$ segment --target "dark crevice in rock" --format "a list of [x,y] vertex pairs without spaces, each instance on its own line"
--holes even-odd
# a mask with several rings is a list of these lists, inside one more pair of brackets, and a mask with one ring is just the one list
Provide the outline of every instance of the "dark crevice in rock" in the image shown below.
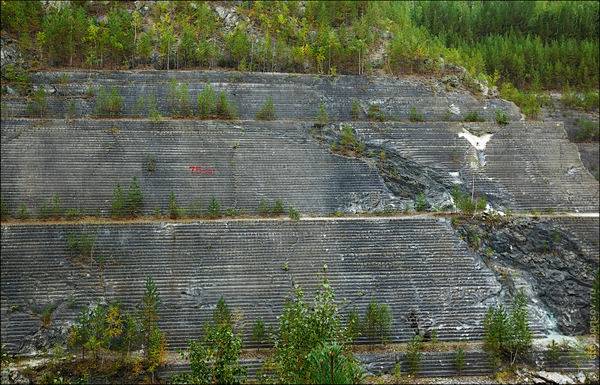
[[423,210],[439,210],[453,208],[453,202],[450,193],[454,185],[452,177],[446,172],[421,164],[402,155],[393,146],[386,146],[386,142],[364,141],[360,137],[356,137],[356,148],[343,147],[339,145],[344,124],[337,126],[333,124],[324,126],[316,125],[310,130],[312,137],[329,148],[331,152],[337,155],[359,159],[376,168],[390,194],[390,198],[369,207],[367,211],[377,211],[382,209],[391,210],[408,210],[416,207],[418,196],[423,193],[425,200]]
[[552,220],[544,220],[529,218],[519,218],[507,219],[487,216],[482,218],[465,218],[453,220],[453,224],[460,235],[482,258],[485,264],[498,275],[498,278],[508,295],[514,294],[515,290],[524,283],[531,287],[533,296],[537,297],[555,319],[558,332],[569,335],[585,334],[589,330],[590,310],[590,292],[592,283],[599,266],[598,256],[593,251],[584,249],[576,234],[566,230]]

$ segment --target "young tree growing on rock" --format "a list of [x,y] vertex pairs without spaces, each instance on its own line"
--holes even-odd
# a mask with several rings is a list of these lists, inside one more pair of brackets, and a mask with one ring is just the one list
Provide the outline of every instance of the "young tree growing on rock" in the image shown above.
[[145,284],[145,292],[142,299],[141,312],[141,328],[144,346],[144,356],[146,361],[147,369],[152,375],[152,380],[154,383],[154,374],[157,368],[161,365],[164,360],[165,351],[165,339],[163,334],[158,327],[158,309],[160,301],[156,285],[151,277],[148,277]]

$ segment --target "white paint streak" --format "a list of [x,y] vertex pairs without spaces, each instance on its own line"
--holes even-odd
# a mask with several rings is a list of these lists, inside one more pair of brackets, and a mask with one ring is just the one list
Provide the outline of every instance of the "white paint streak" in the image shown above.
[[492,138],[492,134],[485,134],[481,136],[477,136],[472,134],[465,129],[464,128],[462,133],[458,133],[458,136],[464,138],[477,150],[481,151],[485,150],[488,141]]

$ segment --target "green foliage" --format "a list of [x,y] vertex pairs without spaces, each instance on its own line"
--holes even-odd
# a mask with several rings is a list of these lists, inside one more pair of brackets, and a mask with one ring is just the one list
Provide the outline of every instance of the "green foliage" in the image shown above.
[[156,157],[153,155],[148,155],[145,162],[146,164],[146,171],[150,173],[152,173],[156,171]]
[[[16,66],[12,64],[7,64],[2,67],[1,71],[2,73],[2,93],[6,92],[5,91],[5,87],[10,85],[11,87],[15,88],[18,93],[22,95],[26,94],[30,91],[31,87],[31,80],[29,74],[25,69],[20,66]],[[4,16],[4,12],[2,12],[2,16]]]
[[182,209],[177,205],[176,198],[174,192],[170,192],[169,197],[168,205],[169,211],[169,215],[171,219],[177,219],[181,217],[182,213]]
[[409,112],[409,120],[412,122],[422,122],[425,120],[423,114],[417,111],[415,107],[411,107],[410,111]]
[[505,99],[512,101],[518,106],[519,106],[523,114],[530,118],[535,118],[539,115],[542,106],[547,104],[548,102],[546,98],[534,92],[529,92],[521,91],[516,88],[510,83],[507,82],[502,84],[500,88],[500,96]]
[[417,212],[421,212],[426,210],[428,205],[427,202],[425,194],[421,192],[422,193],[417,194],[415,201],[415,209]]
[[219,97],[216,104],[216,113],[219,118],[226,119],[234,119],[237,114],[233,106],[228,100],[226,93],[223,91],[219,92]]
[[279,199],[277,199],[274,204],[271,210],[271,213],[274,215],[282,215],[285,211],[283,201]]
[[459,373],[461,373],[465,366],[465,353],[463,349],[462,348],[458,348],[455,353],[453,362],[455,370]]
[[143,203],[143,195],[140,187],[138,181],[137,177],[133,177],[132,183],[130,184],[126,200],[125,208],[128,215],[133,217],[141,215],[142,211]]
[[262,216],[267,216],[269,215],[271,211],[266,200],[265,199],[261,199],[261,200],[259,203],[258,209],[258,213]]
[[17,210],[16,217],[17,219],[24,220],[28,219],[30,217],[28,208],[26,204],[25,203],[21,203],[18,208]]
[[208,83],[198,95],[197,98],[198,111],[199,117],[205,119],[216,115],[216,95],[211,85]]
[[113,195],[111,207],[111,213],[110,211],[112,217],[124,217],[126,214],[126,203],[125,196],[122,189],[118,183],[113,191]]
[[101,116],[105,116],[112,117],[119,116],[121,113],[123,102],[123,98],[120,94],[118,89],[115,87],[110,88],[110,90],[103,86],[101,86],[97,93],[96,100],[96,105],[95,109],[96,115]]
[[317,117],[316,122],[317,120],[317,125],[321,126],[325,126],[329,121],[329,117],[326,110],[325,105],[324,103],[321,103],[318,110]]
[[388,342],[391,332],[392,317],[389,305],[385,304],[380,304],[373,300],[372,300],[367,307],[364,318],[362,322],[363,332],[364,335],[371,340],[377,340],[383,343]]
[[169,83],[169,87],[167,96],[168,104],[172,117],[188,117],[192,115],[191,107],[189,91],[189,86],[185,84],[178,83],[174,78]]
[[306,359],[309,384],[347,384],[356,383],[362,376],[361,368],[354,358],[345,352],[342,346],[335,342],[331,343],[324,343],[312,349]]
[[221,213],[221,209],[220,204],[217,199],[213,196],[209,205],[208,210],[208,215],[209,217],[214,219],[216,218],[220,218],[222,214]]
[[40,87],[32,94],[31,99],[27,106],[27,111],[28,113],[42,117],[46,114],[47,110],[47,104],[46,93],[44,88]]
[[514,298],[510,313],[507,313],[501,305],[497,307],[490,307],[486,315],[483,323],[484,329],[484,347],[489,354],[493,362],[497,364],[503,359],[509,359],[512,365],[516,359],[527,353],[531,346],[532,340],[532,335],[528,323],[527,298],[523,292],[519,291]]
[[272,120],[276,119],[275,111],[272,97],[268,97],[267,99],[261,108],[256,114],[256,119],[259,120]]
[[204,332],[202,338],[188,343],[189,350],[182,353],[182,358],[187,358],[190,363],[191,373],[185,373],[181,375],[176,375],[171,381],[176,384],[236,384],[244,382],[246,372],[239,362],[242,344],[241,338],[235,334],[230,311],[222,297],[218,303],[211,323],[204,324]]
[[2,199],[0,199],[0,210],[1,220],[5,220],[11,217],[11,211],[9,208],[7,203]]
[[590,331],[592,335],[595,335],[597,340],[600,338],[600,272],[596,271],[596,276],[592,285],[591,295],[590,318]]
[[356,308],[352,308],[348,315],[346,330],[346,334],[348,339],[352,341],[357,339],[361,334],[362,325],[360,320],[358,311]]
[[[286,302],[283,312],[279,319],[279,330],[275,337],[272,363],[277,382],[284,383],[310,383],[319,376],[325,363],[322,362],[323,351],[332,352],[332,347],[322,347],[326,344],[329,345],[338,344],[346,358],[339,357],[335,360],[341,364],[339,369],[343,372],[335,374],[335,376],[346,376],[353,373],[354,377],[350,382],[358,382],[360,378],[360,373],[352,355],[346,351],[346,344],[348,343],[346,330],[342,327],[333,291],[326,279],[321,288],[315,296],[313,306],[309,306],[304,299],[304,294],[301,289],[296,288],[294,297]],[[313,354],[313,349],[321,349]],[[349,369],[355,365],[355,369]]]
[[357,99],[352,99],[351,110],[351,116],[352,120],[359,120],[360,116],[361,109],[360,104]]
[[39,218],[44,219],[52,218],[56,219],[60,218],[63,214],[63,209],[62,209],[59,196],[57,194],[53,194],[49,202],[41,206],[39,210]]
[[484,197],[479,197],[475,199],[471,199],[470,195],[461,191],[458,186],[454,186],[451,192],[451,195],[458,210],[466,214],[470,215],[478,211],[484,211],[487,205],[487,199]]
[[468,113],[467,113],[464,118],[463,120],[466,122],[484,122],[485,120],[486,119],[482,116],[476,111],[472,111]]
[[78,234],[70,233],[67,236],[67,247],[71,255],[80,258],[84,261],[89,261],[91,260],[96,241],[96,236],[94,235],[82,233]]
[[406,358],[408,363],[410,374],[416,375],[420,369],[421,366],[422,352],[423,347],[422,336],[418,335],[414,335],[408,345],[406,354]]
[[293,207],[289,207],[288,211],[289,217],[291,220],[295,221],[299,221],[300,217],[300,212],[296,209]]
[[575,142],[598,142],[600,137],[600,126],[598,122],[594,122],[586,119],[577,119],[576,123],[579,128],[576,132],[575,137]]
[[154,373],[164,360],[165,350],[165,339],[164,335],[160,330],[158,326],[158,309],[160,302],[158,291],[156,285],[151,277],[148,277],[145,284],[145,292],[142,299],[141,310],[141,332],[144,345],[144,355],[147,365],[147,369],[154,377]]
[[260,318],[258,319],[257,319],[252,329],[252,338],[256,343],[261,344],[265,342],[266,342],[266,336],[267,338],[264,321]]
[[507,125],[509,122],[509,118],[507,114],[503,110],[497,109],[495,112],[495,120],[497,124],[502,125]]
[[69,220],[75,220],[83,216],[83,215],[80,209],[76,208],[70,208],[65,210],[65,217]]
[[385,116],[383,112],[382,110],[381,112],[380,106],[375,104],[370,104],[367,113],[367,118],[372,121],[385,121]]
[[342,124],[342,127],[339,141],[332,150],[340,152],[343,154],[351,155],[355,155],[359,156],[363,154],[365,150],[365,144],[359,141],[356,137],[352,126],[347,124]]
[[598,110],[599,104],[599,91],[589,91],[581,93],[567,91],[562,94],[561,98],[561,102],[566,106],[570,108],[583,110],[588,111]]

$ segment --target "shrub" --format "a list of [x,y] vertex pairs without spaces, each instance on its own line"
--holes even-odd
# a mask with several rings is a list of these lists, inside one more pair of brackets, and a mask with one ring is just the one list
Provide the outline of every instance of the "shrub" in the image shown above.
[[383,112],[381,110],[379,105],[376,105],[372,104],[371,106],[370,104],[367,113],[367,118],[372,121],[383,121],[385,120],[385,116]]
[[218,99],[216,105],[216,112],[218,117],[224,119],[234,119],[236,115],[235,109],[228,100],[227,96],[224,91],[221,91]]
[[325,105],[324,103],[321,103],[318,110],[317,117],[316,122],[317,120],[317,125],[322,126],[323,126],[327,125],[329,121],[329,117],[326,110]]
[[209,83],[197,96],[198,111],[200,118],[207,118],[216,115],[216,95],[211,85]]
[[282,200],[278,199],[277,199],[274,204],[271,210],[271,213],[274,215],[280,215],[284,213],[285,211],[284,206]]
[[29,218],[29,213],[27,205],[24,203],[20,204],[17,211],[16,217],[21,220],[25,220]]
[[143,195],[136,176],[134,177],[132,182],[129,187],[127,195],[126,206],[127,213],[131,216],[137,216],[141,214],[143,205]]
[[531,345],[532,339],[532,335],[528,323],[527,298],[523,292],[519,291],[515,296],[510,313],[507,313],[502,306],[494,307],[489,308],[484,320],[484,347],[490,355],[493,362],[497,365],[503,358],[508,358],[513,365],[515,360],[527,352]]
[[419,212],[425,211],[427,207],[427,202],[425,194],[421,192],[422,193],[417,194],[415,201],[415,210]]
[[[321,289],[316,293],[313,305],[309,306],[304,299],[304,294],[300,288],[296,287],[294,293],[294,297],[286,302],[283,312],[279,318],[279,329],[275,337],[272,361],[274,373],[277,377],[276,381],[280,383],[310,383],[316,380],[317,372],[327,364],[323,362],[323,350],[337,356],[336,362],[341,364],[339,369],[344,371],[344,375],[354,374],[347,383],[360,383],[361,376],[360,369],[353,356],[346,348],[349,341],[345,330],[341,324],[333,291],[327,280],[324,280]],[[340,345],[341,350],[331,348],[333,344]],[[344,354],[345,358],[340,357],[339,353]],[[321,352],[314,351],[322,348]],[[336,377],[342,375],[335,373]],[[324,344],[330,347],[324,348]],[[351,370],[349,366],[355,366]]]
[[412,122],[422,122],[425,120],[423,114],[417,111],[415,107],[412,107],[409,112],[409,120]]
[[141,328],[142,338],[144,345],[144,355],[147,364],[148,370],[154,378],[154,373],[164,360],[166,352],[164,335],[158,327],[158,308],[160,305],[160,300],[157,288],[152,278],[148,277],[145,284],[145,292],[142,299],[141,314]]
[[[30,91],[31,87],[31,79],[28,72],[20,66],[16,66],[12,64],[7,64],[2,67],[3,73],[3,83],[5,83],[4,80],[10,85],[15,87],[17,91],[20,95],[26,95]],[[2,89],[4,93],[4,84]]]
[[124,217],[126,214],[126,202],[124,193],[119,184],[118,183],[113,192],[113,195],[111,209],[111,213],[110,211],[112,217]]
[[266,333],[264,321],[260,318],[258,319],[257,319],[252,329],[252,337],[254,341],[255,342],[259,344],[266,342]]
[[516,88],[510,83],[506,82],[500,88],[500,94],[502,98],[512,101],[516,104],[527,117],[532,118],[537,117],[541,110],[542,105],[549,103],[546,98],[535,93],[531,92],[530,93],[521,91]]
[[599,91],[590,91],[582,93],[578,93],[567,91],[562,94],[561,98],[561,102],[566,106],[570,108],[583,110],[590,111],[598,108],[599,100]]
[[420,369],[422,356],[423,342],[422,343],[423,337],[420,335],[415,335],[411,340],[408,345],[406,354],[406,358],[408,363],[409,369],[411,374],[416,375]]
[[258,207],[258,213],[262,216],[268,216],[270,213],[270,209],[266,200],[265,199],[261,199],[261,200]]
[[158,108],[157,104],[156,95],[153,93],[147,96],[148,113],[148,117],[152,122],[157,123],[161,121],[162,120],[162,116],[159,111]]
[[298,210],[290,206],[288,210],[289,218],[294,221],[299,221],[300,218],[300,214]]
[[600,126],[598,122],[594,122],[586,119],[577,119],[576,123],[579,128],[576,132],[575,137],[575,142],[585,142],[598,141],[600,136]]
[[351,116],[352,120],[358,120],[360,117],[360,104],[357,99],[352,99],[351,110]]
[[454,368],[455,368],[457,372],[461,373],[464,368],[465,364],[465,354],[463,349],[462,348],[458,348],[454,356]]
[[60,199],[57,194],[53,194],[49,202],[43,205],[39,210],[39,217],[43,219],[52,218],[59,218],[63,215],[63,210],[61,206]]
[[341,152],[345,154],[358,155],[362,155],[365,150],[365,144],[359,141],[356,137],[352,126],[343,123],[339,143],[332,150]]
[[256,119],[259,120],[272,120],[276,119],[275,111],[272,97],[268,97],[267,99],[261,108],[256,114]]
[[220,218],[221,216],[221,210],[220,205],[218,201],[215,197],[213,197],[209,205],[208,209],[208,213],[209,217],[214,219],[216,218]]
[[174,376],[172,382],[176,384],[238,384],[244,382],[246,374],[245,369],[241,366],[239,361],[242,344],[241,338],[235,334],[230,313],[225,301],[221,298],[213,315],[212,322],[204,325],[204,332],[201,339],[189,342],[189,351],[180,353],[183,359],[188,359],[190,363],[191,373],[186,373]]
[[96,100],[96,114],[99,116],[110,116],[112,117],[120,115],[121,113],[123,102],[123,98],[116,87],[113,87],[109,90],[103,86],[98,90],[98,94]]
[[497,124],[502,125],[507,125],[509,122],[509,118],[505,111],[498,109],[495,112],[495,120]]
[[307,357],[307,369],[309,379],[308,383],[315,384],[351,384],[361,377],[361,368],[354,358],[344,352],[342,346],[335,342],[331,343],[324,343],[313,348]]
[[31,100],[28,105],[27,108],[28,113],[36,115],[42,117],[46,114],[47,110],[47,104],[46,93],[44,89],[40,86],[32,95]]
[[176,198],[174,192],[170,192],[169,197],[168,205],[169,211],[169,215],[171,219],[176,219],[180,217],[182,213],[181,212],[181,208],[177,205]]
[[372,340],[378,340],[383,343],[387,342],[389,339],[391,331],[391,326],[392,318],[389,305],[385,304],[378,304],[376,301],[372,300],[368,306],[362,323],[364,335]]
[[355,307],[348,314],[346,330],[346,335],[349,340],[356,340],[361,334],[362,325],[361,324],[358,311]]
[[186,117],[191,116],[191,107],[189,91],[189,87],[187,84],[183,84],[177,83],[176,79],[172,79],[169,84],[169,88],[167,96],[168,100],[168,104],[170,109],[171,115],[175,117]]
[[472,214],[477,211],[482,211],[486,209],[487,203],[487,199],[484,197],[479,197],[475,199],[471,199],[471,195],[461,192],[458,186],[454,186],[451,192],[451,196],[453,197],[454,203],[458,210],[466,214]]
[[476,111],[471,111],[465,115],[464,120],[466,122],[483,122],[485,121],[484,117],[480,116],[478,112]]
[[0,219],[3,220],[9,219],[11,215],[11,211],[8,206],[6,202],[2,199],[0,199]]
[[67,235],[67,247],[70,252],[73,256],[78,257],[85,261],[91,260],[92,255],[93,251],[96,241],[96,236],[82,233],[78,235],[71,233]]
[[82,216],[82,212],[77,208],[70,208],[65,210],[65,217],[70,220],[74,220],[79,218]]

